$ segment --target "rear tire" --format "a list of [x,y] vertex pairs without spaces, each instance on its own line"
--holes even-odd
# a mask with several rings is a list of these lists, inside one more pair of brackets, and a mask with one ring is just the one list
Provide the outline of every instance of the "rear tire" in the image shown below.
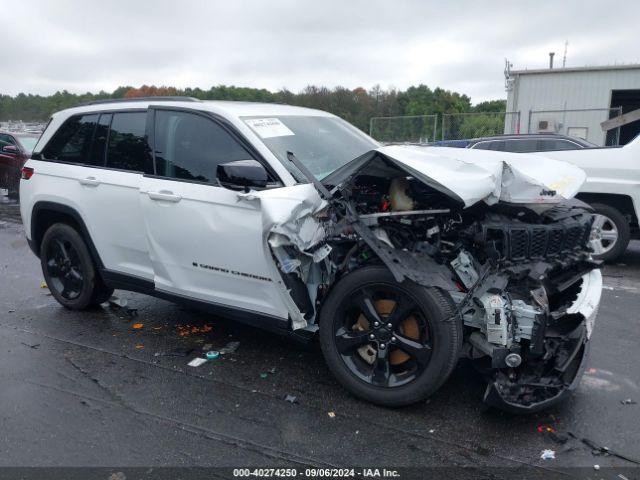
[[320,343],[327,365],[336,378],[345,388],[358,397],[379,405],[395,407],[409,405],[424,399],[438,389],[448,378],[457,364],[462,343],[462,326],[450,296],[437,288],[426,288],[407,280],[399,284],[385,266],[368,266],[350,273],[337,283],[324,301],[320,317]]
[[40,250],[41,265],[46,283],[52,295],[60,304],[69,309],[76,310],[81,310],[95,306],[107,300],[114,290],[105,286],[98,274],[95,265],[83,238],[72,226],[62,223],[55,223],[44,234]]
[[604,204],[595,203],[591,205],[594,210],[595,217],[590,239],[590,245],[594,251],[592,255],[594,259],[610,262],[615,260],[625,253],[630,240],[630,228],[629,223],[623,214],[615,208]]

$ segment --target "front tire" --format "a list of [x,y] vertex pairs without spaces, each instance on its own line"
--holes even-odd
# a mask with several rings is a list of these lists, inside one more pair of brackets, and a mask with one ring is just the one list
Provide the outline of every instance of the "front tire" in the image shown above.
[[594,210],[594,221],[591,232],[590,241],[590,245],[593,250],[592,258],[608,262],[615,260],[625,253],[630,240],[630,228],[629,223],[623,214],[615,208],[608,205],[595,203],[591,205]]
[[95,266],[84,239],[72,226],[62,223],[58,223],[51,226],[44,234],[40,251],[41,265],[46,283],[52,295],[60,304],[69,309],[76,310],[82,310],[96,305],[108,299],[113,290],[104,285],[96,270]]
[[350,273],[336,284],[324,302],[320,316],[320,343],[327,365],[336,378],[345,388],[358,397],[380,405],[395,407],[412,404],[424,399],[438,389],[450,375],[458,361],[462,342],[462,326],[450,297],[439,289],[423,287],[407,280],[399,284],[385,266],[368,266]]

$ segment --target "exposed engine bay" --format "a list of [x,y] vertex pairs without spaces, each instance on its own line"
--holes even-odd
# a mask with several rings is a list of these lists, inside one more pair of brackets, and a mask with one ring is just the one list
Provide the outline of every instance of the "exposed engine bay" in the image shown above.
[[[294,328],[315,329],[324,297],[342,277],[370,263],[382,263],[392,272],[397,282],[410,281],[425,287],[434,287],[447,293],[456,305],[455,320],[463,323],[464,341],[462,351],[488,380],[485,403],[518,412],[538,410],[553,402],[575,386],[580,377],[600,297],[601,279],[597,264],[591,260],[588,243],[592,220],[588,206],[577,200],[546,201],[549,194],[539,187],[542,200],[530,202],[478,201],[471,205],[445,189],[427,183],[382,155],[376,155],[341,178],[313,182],[326,203],[312,215],[301,218],[296,225],[296,233],[309,230],[306,242],[294,241],[281,229],[270,232],[268,243],[288,292],[301,316],[293,320]],[[369,347],[359,350],[364,361],[371,361],[376,352]],[[409,337],[417,325],[405,324],[403,328]],[[392,308],[381,303],[376,309]]]

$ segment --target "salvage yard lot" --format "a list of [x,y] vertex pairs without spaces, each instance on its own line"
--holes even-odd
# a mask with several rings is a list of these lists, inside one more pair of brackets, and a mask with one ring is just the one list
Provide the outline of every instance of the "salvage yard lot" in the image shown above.
[[[0,417],[0,466],[110,466],[116,458],[120,466],[274,466],[469,467],[471,472],[512,476],[514,471],[494,471],[491,467],[510,467],[525,475],[544,474],[557,469],[579,477],[594,473],[593,464],[614,469],[602,471],[604,478],[615,478],[619,472],[627,476],[634,464],[614,456],[595,455],[579,438],[585,438],[632,458],[640,459],[640,405],[632,402],[640,400],[640,319],[640,245],[634,243],[618,265],[605,268],[603,300],[596,325],[587,373],[575,395],[563,404],[541,414],[520,417],[482,408],[483,385],[469,365],[462,361],[447,384],[428,401],[409,408],[385,409],[354,399],[333,380],[317,347],[301,348],[288,340],[150,297],[117,291],[117,295],[127,301],[127,308],[105,307],[88,313],[65,311],[41,286],[42,276],[38,260],[30,253],[14,208],[0,205]],[[232,341],[241,342],[237,350],[196,368],[186,366],[208,343],[217,350]],[[555,450],[555,460],[540,460],[544,449]],[[284,400],[286,395],[297,397],[293,403]],[[579,471],[567,467],[587,467]]]

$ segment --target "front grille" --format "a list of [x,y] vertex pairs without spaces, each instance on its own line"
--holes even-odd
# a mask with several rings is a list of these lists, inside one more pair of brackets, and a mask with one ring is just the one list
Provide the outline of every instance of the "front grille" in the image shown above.
[[516,228],[511,229],[508,236],[509,240],[509,244],[510,258],[517,260],[526,258],[528,256],[529,246],[529,234],[526,228]]
[[529,256],[534,259],[538,258],[542,258],[546,254],[549,237],[545,228],[532,227],[531,230],[529,248]]
[[590,215],[584,215],[574,219],[570,219],[550,224],[527,224],[511,222],[496,224],[484,224],[483,229],[483,239],[485,244],[490,245],[492,249],[497,250],[503,260],[517,261],[547,259],[554,259],[562,257],[570,253],[577,253],[586,251],[592,222]]

